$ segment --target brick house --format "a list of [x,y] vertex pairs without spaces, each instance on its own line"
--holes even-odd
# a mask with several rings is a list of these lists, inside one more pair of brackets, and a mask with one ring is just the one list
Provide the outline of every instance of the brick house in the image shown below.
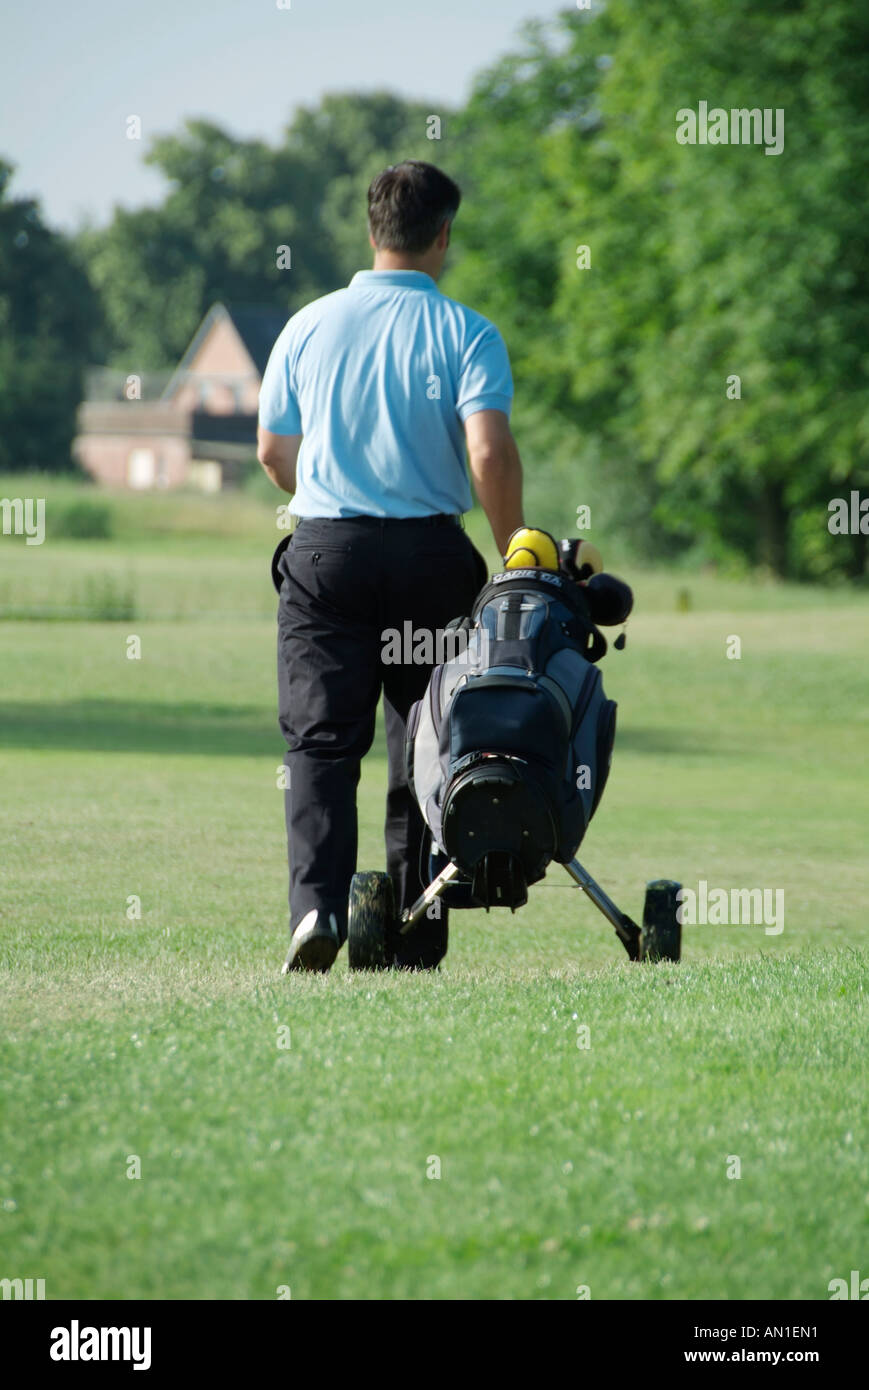
[[217,305],[211,307],[176,369],[172,373],[133,375],[98,368],[89,373],[85,399],[79,410],[74,453],[81,467],[104,485],[140,489],[192,486],[211,492],[238,481],[240,474],[255,461],[258,392],[269,353],[289,315],[277,309],[260,305]]

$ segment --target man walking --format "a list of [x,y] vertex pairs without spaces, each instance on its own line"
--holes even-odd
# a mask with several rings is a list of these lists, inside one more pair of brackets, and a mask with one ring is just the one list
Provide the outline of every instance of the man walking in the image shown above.
[[[306,305],[290,319],[273,348],[260,391],[258,457],[271,480],[294,497],[292,512],[299,520],[282,560],[278,626],[279,722],[287,743],[285,804],[290,882],[290,947],[284,970],[328,970],[347,935],[347,895],[357,856],[356,794],[361,760],[373,741],[377,702],[383,689],[389,767],[386,819],[386,858],[399,912],[422,892],[420,862],[427,836],[403,769],[408,709],[425,691],[432,667],[416,663],[393,664],[382,661],[385,629],[437,631],[468,610],[486,575],[485,563],[463,530],[462,515],[472,505],[465,451],[474,485],[501,554],[511,532],[522,524],[520,458],[509,427],[512,381],[507,351],[498,330],[478,313],[442,295],[437,286],[461,195],[455,183],[431,164],[408,160],[377,175],[368,191],[369,238],[375,253],[373,269],[356,273],[347,287]],[[389,943],[394,967],[434,968],[447,950],[447,911]]]

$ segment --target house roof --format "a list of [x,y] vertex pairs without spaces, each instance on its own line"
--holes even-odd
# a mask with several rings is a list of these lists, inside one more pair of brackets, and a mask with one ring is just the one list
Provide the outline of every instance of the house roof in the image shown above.
[[262,377],[272,348],[278,336],[285,326],[289,316],[287,312],[267,305],[251,304],[236,304],[224,306],[256,367]]
[[164,392],[164,398],[172,395],[177,381],[188,368],[214,325],[220,318],[229,319],[257,370],[258,374],[262,377],[270,353],[276,339],[287,322],[288,316],[286,312],[269,305],[255,304],[231,304],[215,303],[208,311],[185,352]]

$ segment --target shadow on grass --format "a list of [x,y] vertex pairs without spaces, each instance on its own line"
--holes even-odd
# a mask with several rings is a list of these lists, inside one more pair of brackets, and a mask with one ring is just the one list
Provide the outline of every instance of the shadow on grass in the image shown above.
[[688,733],[679,728],[665,728],[623,727],[617,726],[615,745],[615,754],[622,750],[648,756],[723,757],[733,758],[744,755],[749,751],[745,746],[726,743],[722,738],[720,728],[714,728],[706,740],[696,729]]
[[[0,747],[39,750],[51,749],[174,754],[281,757],[283,746],[276,713],[262,708],[187,701],[174,703],[87,699],[61,703],[0,703]],[[675,729],[634,727],[617,731],[616,753],[622,750],[649,756],[733,757],[739,750],[722,744],[721,740],[705,741],[694,732],[690,736]],[[378,719],[373,748],[376,754],[385,756],[385,742],[382,720]]]
[[[281,760],[284,744],[275,713],[262,708],[192,702],[173,703],[88,699],[59,703],[0,703],[0,747],[11,749],[117,752],[264,757]],[[375,751],[386,752],[379,723],[374,744]]]
[[263,710],[231,705],[201,704],[194,702],[166,703],[84,699],[65,703],[0,705],[0,746],[9,748],[81,750],[152,753],[251,756],[281,756],[282,740],[276,717]]

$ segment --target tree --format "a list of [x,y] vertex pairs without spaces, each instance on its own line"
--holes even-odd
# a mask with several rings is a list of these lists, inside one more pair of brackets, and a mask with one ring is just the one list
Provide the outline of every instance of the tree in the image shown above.
[[[514,350],[518,394],[541,404],[554,453],[574,457],[573,476],[560,464],[552,509],[589,482],[640,546],[691,546],[711,558],[737,555],[792,575],[865,572],[866,539],[829,537],[825,507],[832,494],[869,484],[869,363],[864,350],[869,324],[869,245],[859,190],[866,186],[869,113],[864,81],[869,17],[843,0],[774,0],[761,9],[747,0],[678,0],[668,5],[612,0],[603,11],[562,14],[552,26],[527,29],[524,49],[481,76],[466,113],[474,194],[461,228],[471,247],[449,285],[474,287],[478,303],[504,326]],[[677,112],[705,100],[712,107],[785,109],[784,153],[766,156],[760,147],[683,145],[676,141]],[[580,242],[590,247],[590,266],[578,268],[572,253]],[[731,376],[742,379],[739,398],[726,393]]]
[[14,166],[0,159],[0,472],[34,469],[56,471],[74,468],[71,452],[84,369],[91,356],[93,337],[100,316],[99,304],[68,240],[44,225],[36,201],[14,198],[8,193]]
[[[651,467],[661,491],[658,520],[714,532],[717,540],[785,575],[860,571],[859,546],[841,546],[826,532],[826,502],[843,480],[869,482],[869,371],[863,347],[869,328],[869,242],[858,190],[867,184],[869,117],[864,75],[869,39],[869,15],[841,0],[776,1],[760,9],[746,0],[674,5],[661,15],[628,0],[610,12],[617,31],[617,59],[605,85],[604,104],[622,162],[622,180],[667,190],[654,225],[666,231],[658,246],[673,283],[671,318],[641,343],[633,363],[638,397],[634,428],[637,452]],[[709,106],[782,111],[784,144],[778,156],[746,145],[682,146],[673,139],[676,113],[709,95]],[[724,383],[731,374],[741,377],[741,399],[728,398]],[[644,252],[636,239],[634,261]]]
[[425,124],[427,108],[386,94],[327,96],[317,109],[299,108],[276,149],[260,141],[239,141],[212,123],[190,120],[181,134],[157,137],[145,157],[169,180],[170,190],[162,206],[129,212],[118,209],[107,229],[82,232],[80,245],[104,304],[109,333],[103,356],[116,365],[150,369],[175,365],[209,307],[216,301],[274,303],[291,312],[310,300],[340,287],[369,257],[365,218],[366,185],[380,168],[403,157],[432,157]]

